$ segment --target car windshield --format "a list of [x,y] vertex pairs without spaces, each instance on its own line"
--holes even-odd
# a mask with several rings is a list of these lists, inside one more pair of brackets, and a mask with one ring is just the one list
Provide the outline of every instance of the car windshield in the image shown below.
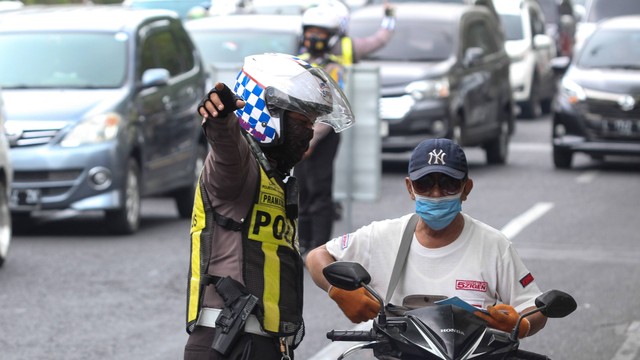
[[[422,19],[410,20],[404,19],[408,21],[397,22],[394,35],[384,47],[368,55],[365,59],[372,60],[395,61],[442,61],[452,56],[458,39],[453,35],[454,27],[451,23],[440,21],[426,21]],[[352,21],[350,25],[350,35],[355,38],[369,36],[377,31],[380,25],[380,19]]]
[[524,39],[523,26],[522,17],[519,15],[501,14],[500,17],[506,36],[506,40],[520,40]]
[[0,59],[0,86],[6,89],[17,88],[116,88],[122,86],[126,78],[127,35],[123,33],[95,33],[47,32],[30,32],[26,33],[0,33],[0,48],[2,52]]
[[200,51],[204,60],[207,64],[224,63],[242,63],[244,59],[247,55],[269,52],[274,52],[294,54],[298,54],[298,35],[293,33],[272,33],[263,31],[259,32],[243,32],[235,31],[231,32],[217,31],[191,31],[190,34]]
[[636,69],[640,70],[640,35],[637,31],[627,30],[600,30],[591,36],[584,46],[576,66],[583,68],[607,68]]
[[613,17],[625,15],[640,14],[640,1],[636,0],[602,0],[600,1],[592,1],[587,18],[587,22],[598,22],[605,19]]

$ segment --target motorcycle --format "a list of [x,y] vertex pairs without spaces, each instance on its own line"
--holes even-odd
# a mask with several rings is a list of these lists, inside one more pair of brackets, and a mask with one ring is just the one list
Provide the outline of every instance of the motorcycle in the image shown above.
[[345,290],[354,290],[363,287],[380,302],[380,312],[374,320],[370,330],[332,330],[327,333],[327,338],[333,341],[347,341],[362,342],[344,352],[337,360],[341,360],[359,350],[371,349],[376,359],[429,360],[437,359],[448,360],[464,360],[469,359],[500,360],[548,360],[548,356],[519,349],[519,326],[523,318],[539,312],[550,318],[562,318],[573,312],[578,307],[572,296],[559,290],[549,290],[535,299],[536,308],[521,315],[511,333],[505,332],[488,327],[485,321],[469,311],[455,305],[439,305],[431,303],[421,307],[385,306],[383,299],[368,285],[371,279],[370,275],[360,264],[352,262],[335,262],[324,268],[322,272],[330,284]]

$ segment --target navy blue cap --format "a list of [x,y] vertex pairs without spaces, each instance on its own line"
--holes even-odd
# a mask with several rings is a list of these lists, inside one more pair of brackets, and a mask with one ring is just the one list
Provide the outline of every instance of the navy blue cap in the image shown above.
[[409,162],[409,178],[413,181],[418,179],[430,173],[436,172],[443,173],[457,179],[462,179],[466,177],[468,173],[468,169],[466,156],[462,148],[451,140],[444,138],[439,138],[435,139],[428,139],[423,141],[414,149]]

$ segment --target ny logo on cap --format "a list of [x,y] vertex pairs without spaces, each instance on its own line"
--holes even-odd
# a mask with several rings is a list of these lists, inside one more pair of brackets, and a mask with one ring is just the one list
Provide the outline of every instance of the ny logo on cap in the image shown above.
[[429,153],[429,157],[428,164],[431,165],[439,165],[437,164],[445,165],[444,157],[448,154],[444,153],[442,149],[440,149],[438,153],[435,148]]

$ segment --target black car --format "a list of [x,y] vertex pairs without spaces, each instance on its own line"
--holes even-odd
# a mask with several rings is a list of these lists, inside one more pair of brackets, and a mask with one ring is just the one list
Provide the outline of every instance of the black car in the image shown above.
[[207,150],[196,109],[205,92],[206,73],[201,58],[176,13],[168,10],[130,9],[117,5],[94,6],[30,6],[0,15],[0,82],[5,103],[7,136],[10,142],[10,153],[15,172],[11,197],[11,210],[15,218],[29,218],[47,210],[104,211],[108,229],[116,233],[133,233],[139,228],[141,196],[169,196],[175,199],[179,216],[190,218],[196,179]]
[[635,15],[608,19],[602,22],[587,40],[563,76],[558,94],[554,102],[553,123],[553,160],[556,168],[571,168],[573,153],[580,152],[588,154],[595,158],[600,159],[607,155],[640,155],[640,15]]
[[[505,50],[498,23],[494,15],[485,6],[429,2],[417,3],[394,3],[397,19],[395,33],[387,45],[366,57],[363,63],[379,66],[381,87],[380,116],[383,125],[382,152],[402,152],[412,150],[420,141],[430,137],[445,137],[453,139],[462,146],[484,146],[489,163],[506,163],[509,139],[514,129],[514,106],[509,79],[509,68],[510,60]],[[351,15],[350,34],[355,38],[372,34],[379,26],[383,12],[379,4],[360,8]]]

